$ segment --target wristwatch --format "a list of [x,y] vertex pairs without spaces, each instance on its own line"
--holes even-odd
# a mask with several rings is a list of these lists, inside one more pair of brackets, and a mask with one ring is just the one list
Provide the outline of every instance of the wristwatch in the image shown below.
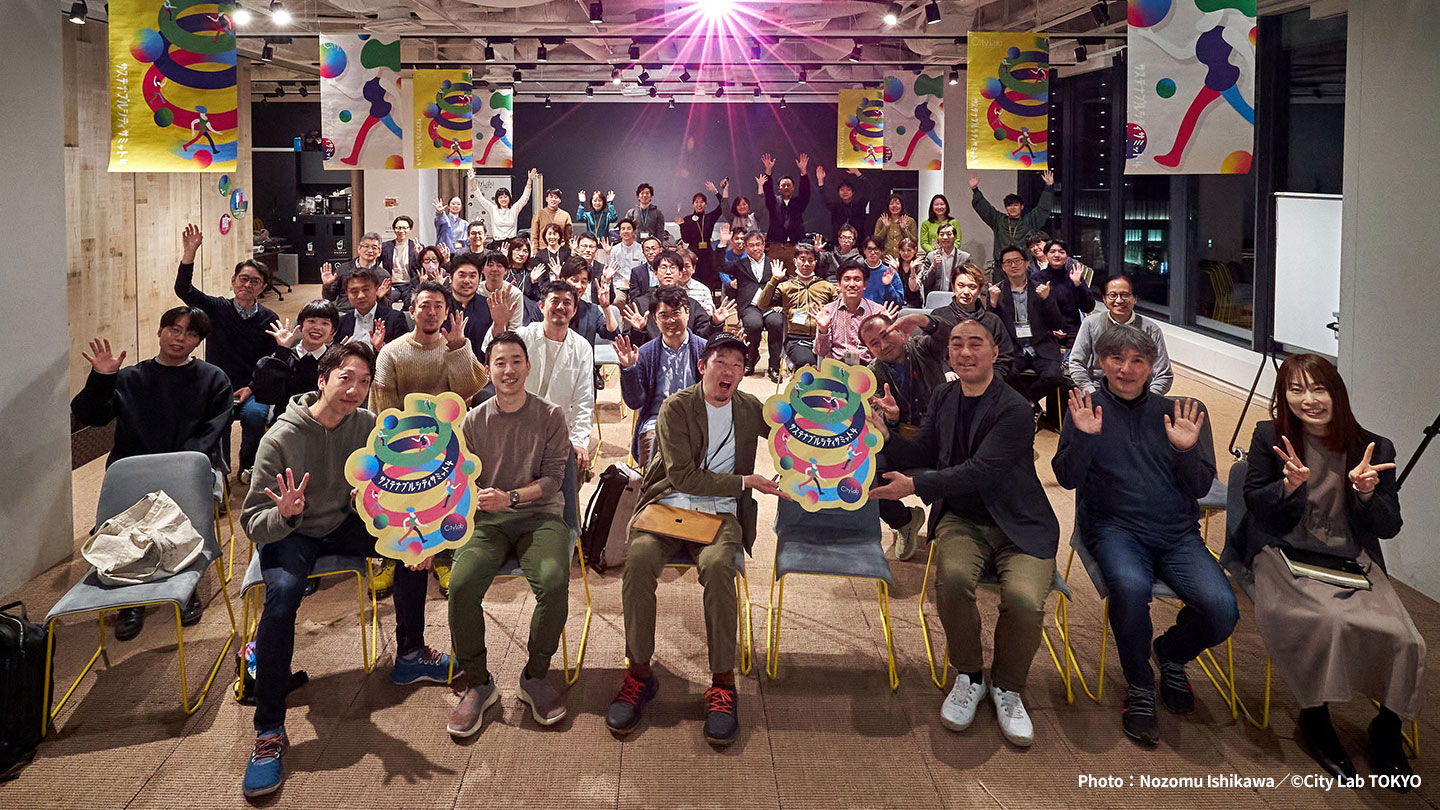
[[510,504],[511,508],[517,507],[520,502],[520,495],[518,490],[511,490],[509,493]]

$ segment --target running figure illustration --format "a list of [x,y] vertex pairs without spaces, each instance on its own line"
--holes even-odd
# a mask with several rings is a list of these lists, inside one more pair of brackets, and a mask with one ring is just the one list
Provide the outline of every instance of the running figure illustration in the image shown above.
[[817,493],[823,492],[820,484],[818,462],[813,458],[808,460],[808,464],[806,470],[807,483],[813,482],[813,485]]
[[207,108],[203,106],[196,106],[195,111],[197,118],[191,122],[190,127],[193,137],[183,145],[187,149],[198,142],[202,137],[207,141],[213,154],[218,155],[219,151],[212,136],[216,131],[210,125]]
[[420,529],[420,520],[414,507],[406,507],[407,515],[404,519],[404,523],[406,530],[397,541],[397,544],[403,544],[404,541],[413,531],[416,537],[423,542],[423,535]]

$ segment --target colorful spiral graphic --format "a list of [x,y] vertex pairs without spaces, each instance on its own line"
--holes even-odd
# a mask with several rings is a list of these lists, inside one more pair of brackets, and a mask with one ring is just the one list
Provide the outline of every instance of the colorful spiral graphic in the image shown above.
[[1048,165],[1048,51],[1036,49],[1024,51],[1011,46],[1000,63],[996,77],[987,80],[980,94],[991,102],[986,111],[986,119],[996,140],[1013,142],[1017,147],[1010,153],[1010,158],[1025,167]]
[[211,0],[164,0],[157,12],[154,28],[137,30],[129,51],[136,61],[149,65],[143,80],[144,98],[157,128],[173,131],[173,153],[206,168],[213,163],[235,162],[238,150],[235,33],[233,18],[236,3]]
[[874,376],[863,366],[849,366],[824,358],[819,369],[807,366],[797,371],[786,390],[767,401],[763,414],[772,427],[769,449],[781,477],[781,486],[808,511],[829,508],[855,509],[861,507],[876,470],[875,455],[883,445],[882,438],[869,424],[869,398],[875,390]]

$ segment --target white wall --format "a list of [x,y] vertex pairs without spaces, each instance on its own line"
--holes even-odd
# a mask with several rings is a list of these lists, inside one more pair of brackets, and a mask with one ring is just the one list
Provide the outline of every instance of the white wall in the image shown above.
[[[366,171],[364,179],[364,200],[361,220],[357,225],[357,235],[369,231],[379,232],[386,241],[394,237],[390,225],[396,217],[403,214],[411,217],[416,225],[411,237],[423,244],[434,244],[435,238],[433,222],[436,179],[436,169],[422,170]],[[385,205],[387,197],[395,199],[396,205],[390,208]]]
[[[1340,366],[1361,424],[1395,442],[1403,466],[1440,408],[1440,353],[1437,349],[1439,294],[1433,248],[1433,198],[1440,179],[1436,161],[1415,145],[1435,142],[1436,109],[1440,109],[1440,39],[1436,38],[1434,3],[1427,0],[1367,0],[1349,5],[1344,148],[1344,209],[1342,231]],[[1402,490],[1401,503],[1406,527],[1398,539],[1384,545],[1391,575],[1440,600],[1440,465],[1440,447],[1432,447]]]
[[10,78],[0,86],[0,190],[0,242],[5,243],[5,293],[0,300],[0,404],[0,578],[0,595],[11,591],[36,574],[73,553],[66,328],[68,320],[65,256],[66,219],[62,143],[64,130],[61,28],[64,20],[54,0],[8,0],[5,24],[0,26],[0,73]]

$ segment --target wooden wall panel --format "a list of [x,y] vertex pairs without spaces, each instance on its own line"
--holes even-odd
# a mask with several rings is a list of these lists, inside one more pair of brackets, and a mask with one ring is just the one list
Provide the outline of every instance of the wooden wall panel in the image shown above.
[[[135,185],[136,281],[136,320],[141,356],[148,357],[156,351],[156,333],[160,316],[165,311],[181,303],[174,292],[175,273],[181,251],[181,232],[187,223],[197,221],[196,213],[201,209],[200,180],[212,175],[188,174],[137,173],[133,175]],[[197,272],[196,286],[213,294],[222,294],[220,290],[206,288]]]

